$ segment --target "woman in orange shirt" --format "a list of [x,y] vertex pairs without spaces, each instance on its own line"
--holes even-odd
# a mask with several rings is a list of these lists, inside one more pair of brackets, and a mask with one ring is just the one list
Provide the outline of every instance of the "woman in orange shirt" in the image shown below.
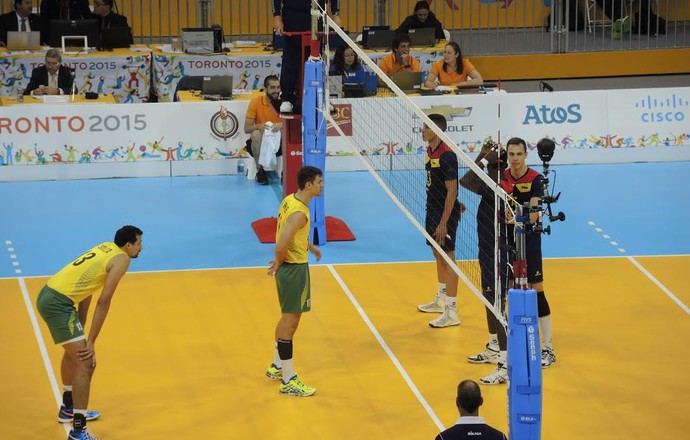
[[431,72],[426,76],[425,87],[434,89],[437,85],[450,86],[472,85],[479,86],[483,85],[483,79],[472,63],[462,57],[461,49],[457,43],[453,42],[449,42],[445,47],[443,56],[443,60],[440,60],[432,65]]

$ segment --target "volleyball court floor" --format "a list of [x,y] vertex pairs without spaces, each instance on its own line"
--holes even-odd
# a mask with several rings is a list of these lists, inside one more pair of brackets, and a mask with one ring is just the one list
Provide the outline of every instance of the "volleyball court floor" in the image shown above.
[[[391,438],[429,439],[456,421],[455,388],[461,379],[476,379],[491,372],[494,366],[468,364],[465,357],[482,350],[486,341],[485,314],[480,302],[462,285],[459,294],[461,326],[434,330],[426,324],[433,317],[416,311],[416,304],[430,300],[436,288],[435,269],[424,240],[365,171],[326,175],[326,213],[345,220],[358,239],[325,244],[321,263],[312,262],[313,311],[305,315],[295,338],[295,367],[304,381],[319,388],[314,398],[280,397],[277,384],[263,376],[273,354],[273,332],[279,313],[273,279],[265,274],[274,246],[259,244],[250,226],[251,221],[275,215],[279,200],[277,186],[261,187],[238,176],[1,183],[0,332],[4,347],[0,371],[1,439],[64,439],[66,431],[57,421],[61,348],[54,346],[45,326],[35,313],[34,300],[47,278],[90,246],[111,239],[116,228],[129,223],[144,229],[144,249],[121,282],[96,347],[98,364],[93,380],[90,407],[102,411],[101,419],[88,424],[94,434],[105,439],[264,438],[307,439]],[[551,304],[557,363],[544,372],[542,439],[683,438],[690,430],[688,409],[690,346],[684,341],[690,331],[690,291],[683,273],[690,264],[690,233],[687,226],[690,162],[653,164],[557,166],[557,190],[564,192],[556,208],[568,215],[544,240],[546,293]],[[482,386],[485,402],[479,413],[492,425],[506,431],[506,386]]]

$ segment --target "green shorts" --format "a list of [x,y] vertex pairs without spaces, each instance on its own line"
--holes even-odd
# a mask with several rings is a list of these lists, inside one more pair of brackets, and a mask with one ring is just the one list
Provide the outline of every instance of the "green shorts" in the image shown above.
[[41,316],[47,324],[53,339],[56,344],[63,344],[80,340],[85,339],[83,327],[79,320],[78,313],[73,303],[69,298],[44,285],[39,294],[37,300],[37,308]]
[[283,263],[275,274],[278,296],[282,313],[301,313],[310,311],[311,307],[310,294],[310,283],[309,268],[307,263],[299,264]]

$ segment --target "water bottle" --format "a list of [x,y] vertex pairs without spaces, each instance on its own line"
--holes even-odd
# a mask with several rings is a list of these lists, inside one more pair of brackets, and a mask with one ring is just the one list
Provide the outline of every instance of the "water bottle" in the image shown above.
[[24,91],[23,88],[19,87],[18,90],[18,92],[17,101],[21,103],[22,102],[24,101],[23,95]]
[[238,161],[237,169],[237,173],[242,176],[243,176],[247,173],[246,172],[244,160],[245,159],[239,158]]

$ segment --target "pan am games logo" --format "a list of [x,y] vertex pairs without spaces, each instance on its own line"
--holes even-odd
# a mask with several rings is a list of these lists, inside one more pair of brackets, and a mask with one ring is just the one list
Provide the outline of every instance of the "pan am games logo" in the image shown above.
[[235,137],[238,133],[239,123],[237,118],[233,113],[228,111],[225,107],[221,106],[219,111],[213,114],[210,120],[210,128],[213,136],[218,139],[226,140]]
[[635,107],[643,111],[640,116],[643,123],[672,122],[681,122],[686,119],[688,110],[690,109],[690,102],[685,98],[672,94],[672,96],[663,98],[650,95],[635,103]]

